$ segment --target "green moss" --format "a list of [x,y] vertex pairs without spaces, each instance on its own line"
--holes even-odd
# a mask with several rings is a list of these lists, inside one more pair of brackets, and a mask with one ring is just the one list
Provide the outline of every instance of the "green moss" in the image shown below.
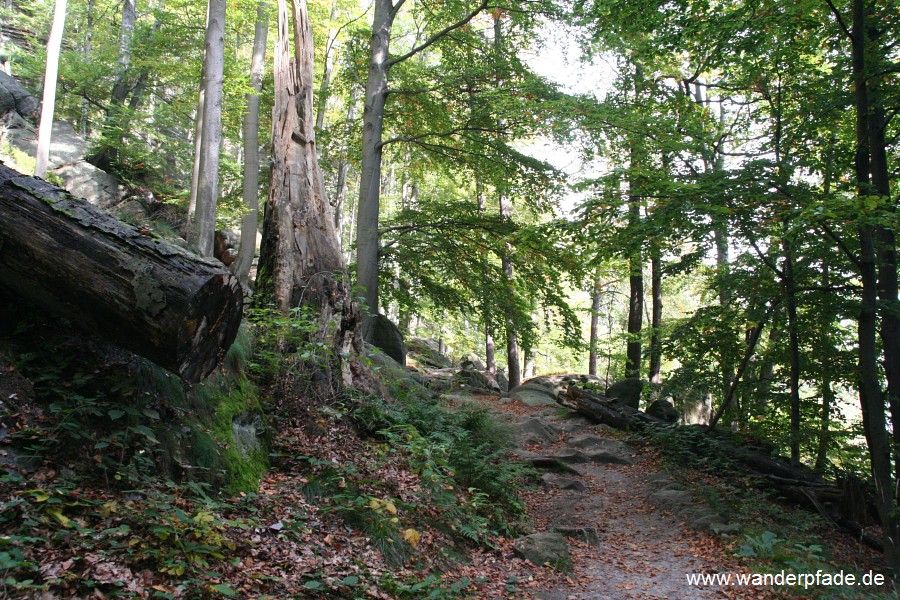
[[[215,412],[211,423],[211,432],[219,449],[227,471],[225,490],[232,493],[243,491],[255,491],[261,478],[268,468],[267,452],[264,447],[268,445],[266,438],[263,417],[255,387],[243,375],[237,379],[229,393],[220,388],[215,396]],[[243,448],[237,438],[235,422],[248,415],[263,428],[262,443],[259,447]]]
[[[177,377],[146,361],[141,361],[139,389],[153,389],[153,395],[164,399],[179,412],[178,423],[161,423],[156,433],[160,443],[160,466],[173,475],[180,471],[183,477],[208,483],[228,493],[257,490],[260,479],[268,468],[268,434],[257,389],[243,374],[249,360],[250,339],[244,326],[223,361],[223,367],[198,385],[186,388]],[[257,447],[238,438],[235,431],[247,430],[251,421],[261,433]]]

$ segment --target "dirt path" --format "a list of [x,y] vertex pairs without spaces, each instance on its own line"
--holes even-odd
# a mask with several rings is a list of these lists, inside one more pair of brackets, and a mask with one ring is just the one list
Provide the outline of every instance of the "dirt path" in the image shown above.
[[[514,403],[498,407],[516,427],[535,417],[556,433],[556,439],[537,440],[534,434],[520,433],[525,451],[547,456],[576,452],[596,457],[609,455],[600,462],[571,462],[577,474],[546,474],[541,489],[527,494],[526,500],[537,531],[568,530],[573,567],[566,584],[539,592],[535,597],[545,600],[594,599],[702,599],[727,597],[723,589],[688,585],[686,574],[718,572],[724,570],[724,548],[713,534],[696,532],[688,528],[685,519],[650,501],[652,494],[674,483],[634,447],[618,440],[601,426],[597,426],[580,419],[563,419],[552,409],[534,409]],[[615,458],[632,464],[608,464]],[[577,489],[561,489],[569,484]]]

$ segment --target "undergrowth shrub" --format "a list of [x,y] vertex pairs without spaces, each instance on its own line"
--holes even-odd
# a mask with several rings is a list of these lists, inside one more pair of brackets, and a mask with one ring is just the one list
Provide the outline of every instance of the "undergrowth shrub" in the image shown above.
[[508,429],[497,422],[486,409],[473,406],[456,411],[445,410],[436,400],[421,398],[390,400],[367,398],[357,406],[353,416],[360,428],[405,453],[408,466],[420,476],[427,489],[429,502],[440,516],[435,525],[473,542],[484,544],[492,534],[513,535],[520,530],[524,516],[524,506],[516,492],[522,481],[536,474],[531,468],[517,461],[510,461],[506,454],[512,439]]

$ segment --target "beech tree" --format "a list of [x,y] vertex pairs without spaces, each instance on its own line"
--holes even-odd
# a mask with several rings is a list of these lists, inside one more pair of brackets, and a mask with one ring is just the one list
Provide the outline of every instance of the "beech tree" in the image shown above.
[[266,3],[261,1],[257,7],[257,15],[252,53],[250,85],[253,91],[247,95],[247,108],[243,122],[244,163],[243,198],[246,211],[242,219],[240,245],[233,271],[245,288],[249,285],[249,273],[256,249],[257,226],[258,220],[259,172],[259,115],[260,99],[259,94],[262,84],[268,29],[268,15]]
[[66,15],[66,0],[56,0],[53,21],[48,45],[41,115],[36,156],[35,177],[45,178],[47,173],[52,125],[53,125],[60,51]]
[[222,134],[222,112],[224,77],[225,24],[226,0],[209,0],[209,5],[206,32],[202,88],[204,92],[202,117],[201,140],[199,147],[199,169],[198,173],[196,207],[193,232],[200,253],[205,256],[212,256],[213,252],[216,220],[216,208],[219,198],[219,163]]
[[[364,103],[360,193],[357,214],[357,284],[364,289],[365,306],[371,316],[379,313],[379,275],[378,271],[380,194],[385,106],[390,93],[389,82],[389,73],[394,66],[419,54],[452,32],[467,24],[487,7],[489,0],[481,0],[478,4],[468,5],[464,2],[441,6],[440,15],[453,14],[454,10],[463,15],[458,20],[452,21],[403,54],[391,57],[390,52],[391,32],[395,20],[406,0],[376,0],[374,5],[371,42],[369,53],[369,64]],[[369,339],[371,332],[369,325],[364,325],[364,336]]]

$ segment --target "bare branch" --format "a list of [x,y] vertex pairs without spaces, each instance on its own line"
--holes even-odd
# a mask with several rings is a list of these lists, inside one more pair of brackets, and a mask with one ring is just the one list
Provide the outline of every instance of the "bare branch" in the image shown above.
[[[424,42],[403,55],[390,59],[387,63],[388,68],[413,56],[424,50],[432,45],[449,33],[469,23],[472,19],[483,11],[489,5],[489,0],[482,0],[480,4],[472,11],[462,19],[446,27],[429,38]],[[402,5],[402,0],[397,2]]]

